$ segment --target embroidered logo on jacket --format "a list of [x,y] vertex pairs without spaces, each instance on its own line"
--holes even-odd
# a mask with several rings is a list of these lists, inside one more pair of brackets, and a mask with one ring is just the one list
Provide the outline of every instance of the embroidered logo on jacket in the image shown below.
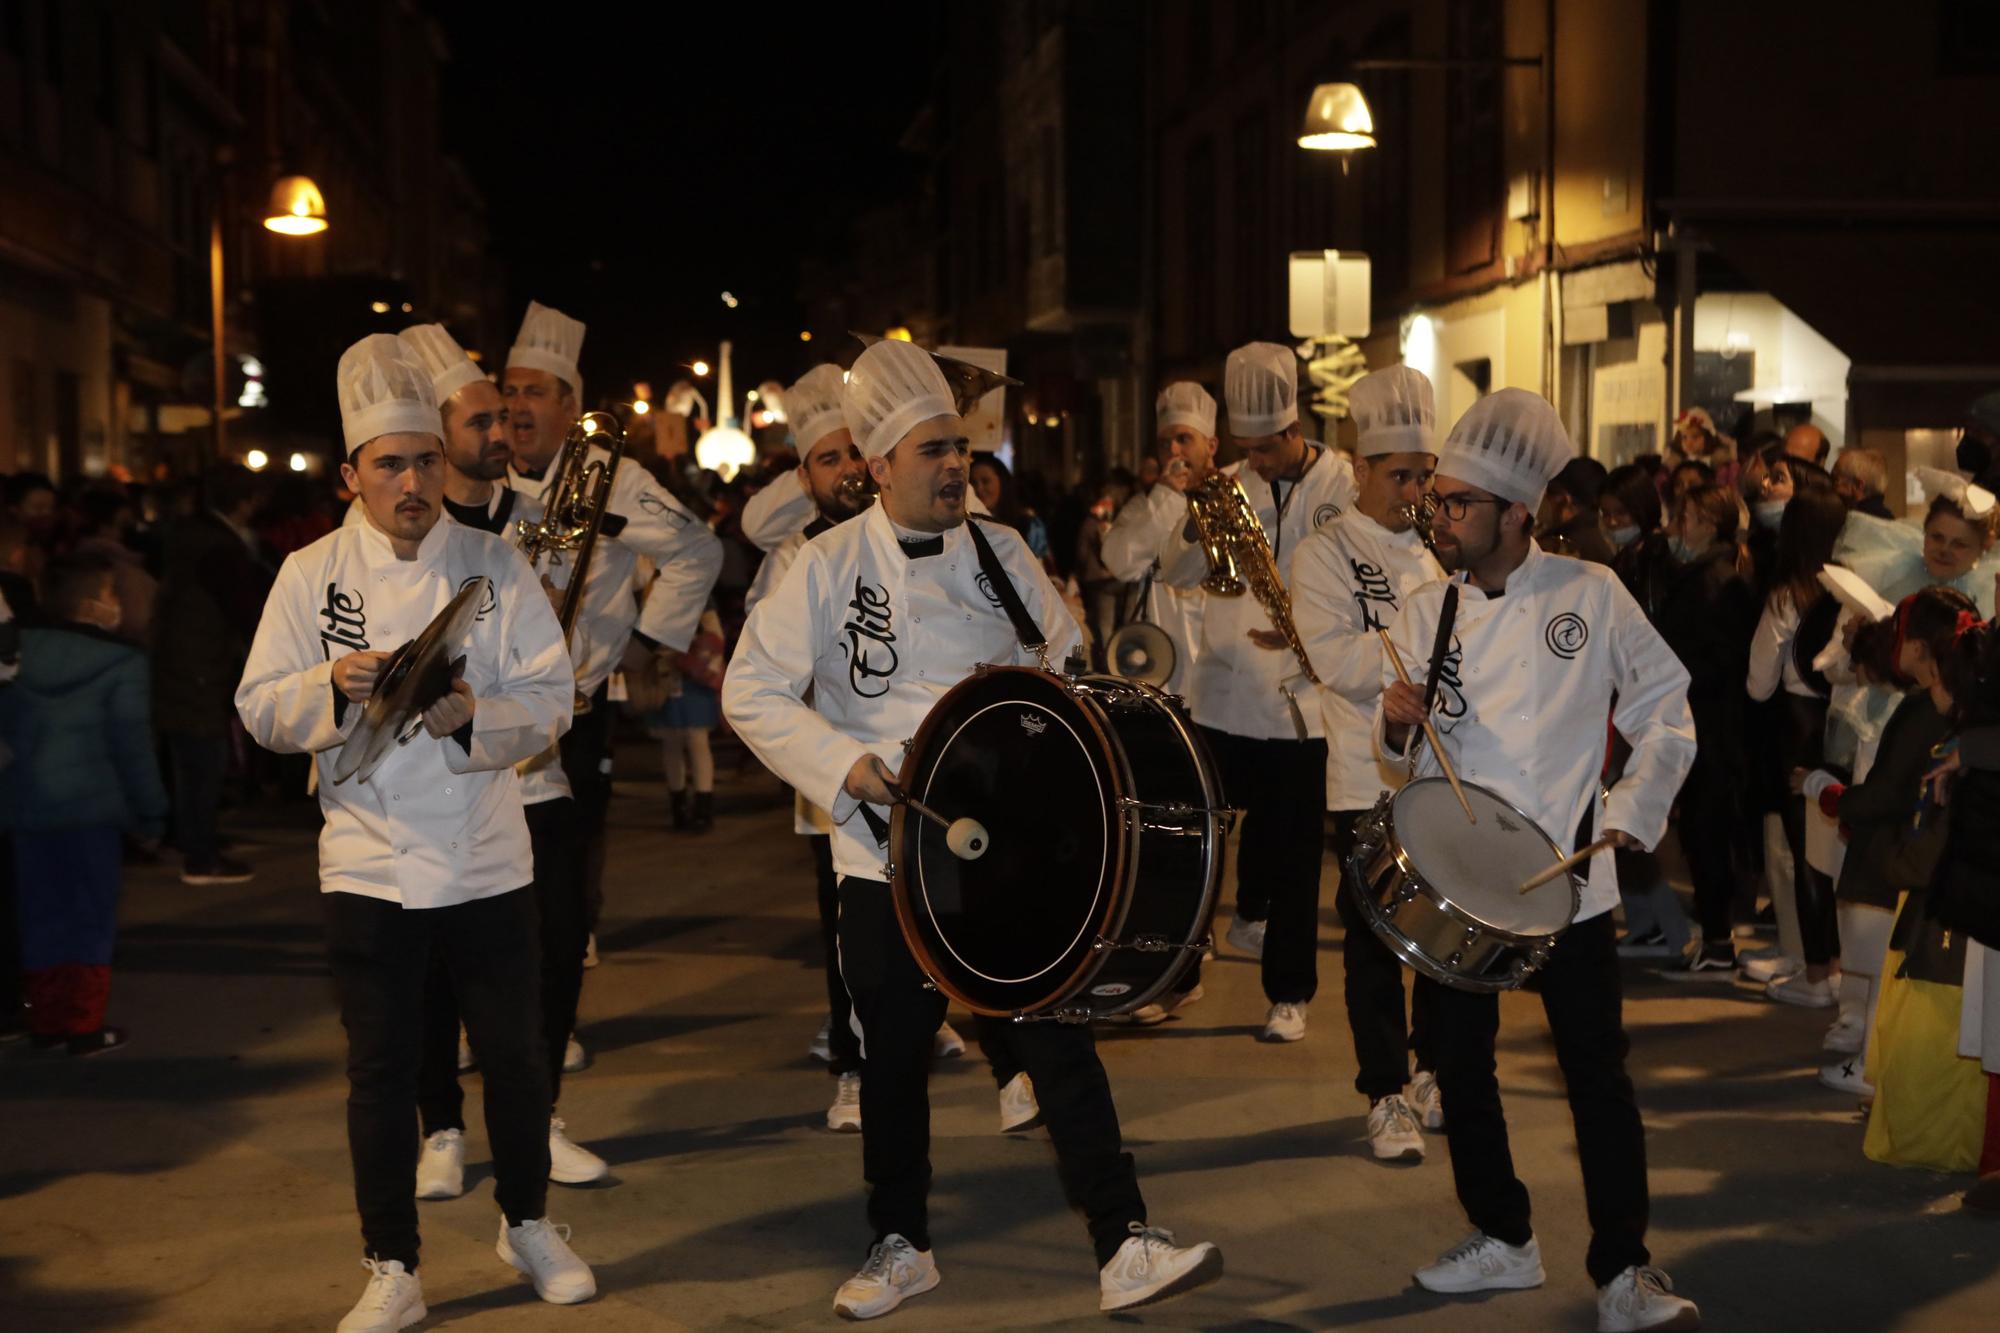
[[336,583],[328,582],[324,605],[317,614],[324,622],[320,635],[327,660],[331,661],[350,652],[366,650],[368,646],[364,600],[360,594],[343,592]]
[[1004,602],[998,594],[991,580],[986,572],[982,571],[975,576],[975,587],[990,604],[996,608],[1004,609]]
[[1391,579],[1382,568],[1366,561],[1350,558],[1353,581],[1353,593],[1365,628],[1369,633],[1387,628],[1389,622],[1380,612],[1384,609],[1392,613],[1398,609]]
[[848,606],[850,614],[842,628],[846,641],[843,648],[848,660],[851,689],[859,696],[869,698],[881,697],[889,691],[888,679],[896,672],[899,661],[892,624],[892,610],[886,589],[880,585],[870,585],[857,576],[853,596]]
[[1313,527],[1317,529],[1337,518],[1342,512],[1339,506],[1330,502],[1319,505],[1313,514]]
[[475,575],[467,578],[460,583],[458,591],[462,592],[469,586],[476,582],[484,582],[485,592],[474,621],[484,621],[497,607],[497,595],[493,581],[482,575]]
[[1549,650],[1562,660],[1573,660],[1587,644],[1589,633],[1587,625],[1580,616],[1571,612],[1564,612],[1553,618],[1545,628],[1545,641]]

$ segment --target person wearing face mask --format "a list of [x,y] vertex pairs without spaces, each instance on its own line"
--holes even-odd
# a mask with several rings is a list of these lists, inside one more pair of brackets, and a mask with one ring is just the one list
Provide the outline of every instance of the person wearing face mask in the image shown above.
[[1711,484],[1687,493],[1668,536],[1677,567],[1652,622],[1690,674],[1689,700],[1699,747],[1678,799],[1680,814],[1676,829],[1692,881],[1705,952],[1720,956],[1734,951],[1732,911],[1736,888],[1738,806],[1746,797],[1743,719],[1747,702],[1742,685],[1748,669],[1749,646],[1758,616],[1756,598],[1744,574],[1745,560],[1738,539],[1739,509],[1729,489]]
[[[1378,755],[1371,736],[1372,709],[1381,686],[1382,652],[1378,632],[1392,624],[1406,596],[1444,574],[1412,518],[1414,509],[1424,501],[1436,463],[1434,395],[1429,379],[1411,367],[1395,366],[1368,373],[1349,390],[1349,410],[1356,427],[1355,472],[1358,491],[1354,507],[1304,540],[1293,568],[1293,608],[1296,625],[1320,679],[1317,696],[1328,744],[1326,796],[1337,868],[1353,853],[1356,825],[1384,791],[1401,787],[1403,770]],[[1335,903],[1345,932],[1342,953],[1345,1004],[1358,1067],[1354,1088],[1371,1102],[1367,1123],[1372,1154],[1379,1161],[1421,1161],[1426,1153],[1422,1130],[1443,1128],[1427,1020],[1428,989],[1414,987],[1407,1025],[1401,964],[1370,926],[1343,875]]]
[[47,572],[46,626],[22,631],[18,676],[0,695],[0,735],[12,756],[0,773],[0,820],[11,834],[29,1032],[36,1047],[85,1056],[118,1049],[128,1040],[124,1029],[106,1025],[124,835],[155,847],[164,830],[168,803],[152,748],[149,671],[143,652],[113,634],[121,615],[113,566],[101,557],[79,556],[55,563]]
[[1608,471],[1595,459],[1576,458],[1568,464],[1550,483],[1536,519],[1536,539],[1544,550],[1607,565],[1613,564],[1615,550],[1603,528],[1599,506]]
[[1674,568],[1667,536],[1662,530],[1662,504],[1658,489],[1643,468],[1629,463],[1609,472],[1599,498],[1599,510],[1606,537],[1615,551],[1611,566],[1649,618],[1656,611],[1668,580],[1663,576]]

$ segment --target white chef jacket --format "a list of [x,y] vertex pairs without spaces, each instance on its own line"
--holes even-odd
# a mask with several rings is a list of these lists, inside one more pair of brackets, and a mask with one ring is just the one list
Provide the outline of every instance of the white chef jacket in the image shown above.
[[[320,857],[322,891],[354,893],[417,908],[449,906],[522,888],[532,880],[532,854],[514,766],[550,748],[570,726],[576,679],[554,615],[532,571],[506,541],[440,517],[412,560],[398,560],[387,537],[370,523],[344,527],[286,558],[269,595],[234,702],[250,736],[272,751],[314,753],[323,818]],[[464,645],[464,678],[477,698],[469,751],[453,736],[438,741],[423,733],[393,750],[368,780],[333,781],[338,748],[362,713],[332,686],[332,662],[357,650],[392,650],[416,636],[469,580],[484,576],[492,589]]]
[[[1289,690],[1309,737],[1322,737],[1325,728],[1296,655],[1287,648],[1262,649],[1250,640],[1248,631],[1275,628],[1261,603],[1248,591],[1236,598],[1206,596],[1201,619],[1201,635],[1189,687],[1191,712],[1196,723],[1248,738],[1298,739],[1285,691]],[[1292,563],[1307,535],[1333,521],[1352,504],[1357,491],[1351,464],[1341,454],[1309,441],[1312,460],[1298,483],[1279,482],[1279,493],[1239,461],[1224,470],[1240,482],[1261,523],[1281,578],[1289,585]],[[1184,522],[1167,527],[1160,550],[1161,577],[1173,587],[1196,589],[1208,571],[1201,544],[1186,540]]]
[[1373,741],[1373,704],[1382,687],[1383,652],[1377,631],[1393,624],[1400,606],[1414,590],[1445,576],[1414,528],[1395,534],[1359,510],[1353,508],[1302,541],[1291,574],[1294,622],[1322,683],[1316,692],[1328,746],[1327,809],[1337,811],[1367,810],[1383,792],[1401,786],[1405,765],[1384,757]]
[[[1528,816],[1566,853],[1589,813],[1594,836],[1619,828],[1653,847],[1664,834],[1670,808],[1694,759],[1696,744],[1685,669],[1610,568],[1542,552],[1533,543],[1500,597],[1490,597],[1457,574],[1460,598],[1450,654],[1441,673],[1434,722],[1462,780],[1486,788]],[[1436,582],[1412,592],[1389,632],[1414,680],[1427,668],[1446,583]],[[1593,856],[1578,921],[1608,912],[1618,902],[1614,856]],[[1633,747],[1622,777],[1600,809],[1598,796],[1607,747],[1607,719]],[[1438,774],[1435,756],[1420,748],[1419,776]],[[1380,678],[1383,689],[1397,678],[1385,653]]]
[[1122,582],[1140,582],[1151,571],[1153,578],[1138,616],[1164,630],[1175,649],[1175,668],[1163,687],[1168,693],[1185,694],[1200,644],[1200,626],[1205,597],[1198,589],[1177,588],[1162,582],[1158,569],[1158,554],[1172,527],[1185,523],[1187,512],[1185,495],[1163,484],[1156,484],[1151,491],[1126,503],[1103,536],[1100,556],[1111,576]]
[[[522,803],[526,806],[572,797],[573,793],[566,773],[561,766],[559,746],[551,746],[548,750],[516,765]],[[532,496],[495,484],[487,506],[489,521],[501,523],[501,527],[481,529],[498,534],[519,552],[520,539],[517,521],[539,522],[543,515],[542,506]],[[343,527],[367,526],[365,511],[358,496],[350,505],[343,519]],[[574,643],[571,647],[572,668],[579,666],[580,649]],[[501,507],[510,495],[514,501],[502,514]],[[446,520],[456,522],[447,511]]]
[[[982,663],[1032,665],[998,599],[981,590],[978,557],[963,523],[943,534],[942,553],[912,560],[898,547],[897,529],[880,504],[806,543],[782,581],[750,614],[726,674],[722,700],[725,716],[762,763],[833,817],[833,864],[840,875],[882,880],[887,853],[856,813],[859,802],[842,791],[847,775],[864,753],[875,753],[895,772],[903,762],[902,750],[939,698]],[[1079,643],[1079,631],[1057,592],[1018,533],[991,521],[981,529],[1048,642],[1050,659],[1059,662]]]
[[[584,662],[578,672],[580,691],[592,695],[614,669],[635,627],[657,644],[681,652],[689,646],[721,567],[722,553],[720,542],[704,523],[662,487],[635,461],[626,457],[616,469],[577,624],[572,629]],[[537,481],[509,468],[508,485],[546,503],[563,465],[567,442]],[[641,611],[637,595],[636,563],[641,554],[653,560],[660,570]],[[566,587],[571,556],[565,552],[544,562],[543,572],[556,587]],[[593,445],[593,453],[609,459],[603,448]]]

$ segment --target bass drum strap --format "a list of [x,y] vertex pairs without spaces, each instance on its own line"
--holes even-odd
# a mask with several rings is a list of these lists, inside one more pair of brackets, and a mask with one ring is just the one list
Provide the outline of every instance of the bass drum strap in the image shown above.
[[968,515],[967,526],[982,571],[986,576],[1009,619],[1023,648],[1038,659],[1045,659],[1047,639],[1025,606],[1014,584],[982,531],[978,517]]

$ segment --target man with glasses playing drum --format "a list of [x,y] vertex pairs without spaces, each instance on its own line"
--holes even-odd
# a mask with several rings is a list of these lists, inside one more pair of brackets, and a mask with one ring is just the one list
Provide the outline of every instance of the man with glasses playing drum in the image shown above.
[[[1078,643],[1078,628],[1021,538],[1003,526],[984,526],[980,542],[967,524],[969,445],[949,387],[935,359],[910,343],[884,339],[866,349],[851,368],[844,404],[845,419],[881,493],[877,506],[807,542],[778,586],[752,611],[727,674],[723,703],[730,722],[762,762],[833,817],[833,859],[839,875],[838,957],[863,1043],[862,1136],[872,1240],[864,1266],[836,1293],[835,1312],[856,1319],[880,1316],[939,1284],[926,1217],[930,1180],[927,1069],[946,998],[928,987],[897,921],[879,813],[898,802],[891,765],[941,697],[983,663],[1024,663],[1029,657],[1014,629],[1016,609],[1049,628],[1049,647],[1060,656]],[[1221,1253],[1210,1243],[1176,1248],[1169,1233],[1151,1227],[1088,1024],[1021,1022],[1010,1034],[1038,1094],[1065,1186],[1086,1215],[1100,1270],[1101,1310],[1121,1310],[1180,1293],[1220,1274]]]
[[[1426,719],[1424,669],[1441,646],[1431,723],[1479,817],[1473,824],[1444,784],[1411,783],[1396,799],[1398,810],[1414,791],[1442,792],[1418,827],[1396,830],[1409,859],[1442,896],[1464,895],[1488,921],[1507,922],[1537,864],[1584,846],[1653,847],[1696,750],[1684,669],[1609,569],[1538,550],[1531,521],[1547,483],[1574,454],[1559,417],[1540,396],[1508,388],[1475,403],[1441,448],[1434,485],[1433,543],[1451,578],[1412,593],[1389,633],[1401,662],[1384,661],[1381,715],[1387,748],[1401,751]],[[1592,1233],[1586,1264],[1597,1289],[1600,1331],[1697,1328],[1700,1314],[1651,1263],[1645,1243],[1649,1203],[1643,1128],[1629,1075],[1611,911],[1617,900],[1612,857],[1607,849],[1588,858],[1578,917],[1549,946],[1538,979],[1574,1123]],[[1537,1287],[1545,1280],[1526,1188],[1515,1174],[1495,1070],[1499,986],[1453,978],[1457,946],[1427,975],[1437,1069],[1457,1193],[1476,1231],[1415,1275],[1420,1286],[1445,1294]],[[1599,798],[1608,720],[1632,744],[1632,758],[1606,800]],[[1523,864],[1524,816],[1546,835]],[[1446,772],[1429,746],[1420,751],[1419,775]],[[1459,604],[1446,636],[1438,632],[1455,587]],[[1478,929],[1468,929],[1463,956],[1473,956]],[[1400,680],[1400,664],[1409,662],[1416,684]]]

